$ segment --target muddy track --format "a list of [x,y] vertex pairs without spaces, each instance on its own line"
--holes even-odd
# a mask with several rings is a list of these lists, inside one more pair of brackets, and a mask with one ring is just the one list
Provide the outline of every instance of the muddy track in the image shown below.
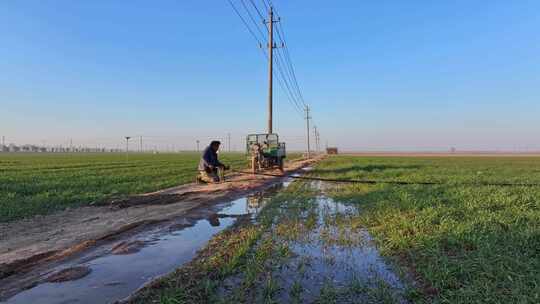
[[[0,300],[5,299],[24,289],[32,288],[36,283],[36,278],[32,276],[32,272],[46,273],[46,269],[56,266],[93,248],[121,241],[138,232],[143,231],[180,217],[187,219],[186,225],[192,224],[194,220],[215,215],[211,212],[212,206],[225,200],[233,200],[254,191],[262,189],[280,181],[281,178],[235,174],[228,177],[228,182],[216,185],[201,185],[189,184],[152,193],[134,196],[124,199],[114,200],[94,206],[68,210],[53,215],[36,217],[32,219],[0,224],[0,295]],[[310,161],[299,161],[287,164],[286,171],[289,175],[319,159]]]

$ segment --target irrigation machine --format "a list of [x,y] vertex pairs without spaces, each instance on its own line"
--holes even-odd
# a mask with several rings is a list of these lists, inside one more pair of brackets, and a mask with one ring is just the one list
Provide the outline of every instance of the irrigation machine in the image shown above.
[[252,134],[247,136],[246,141],[246,151],[249,157],[251,169],[253,173],[267,169],[279,168],[283,172],[284,159],[286,158],[286,146],[284,142],[279,142],[279,136],[273,132],[269,134]]

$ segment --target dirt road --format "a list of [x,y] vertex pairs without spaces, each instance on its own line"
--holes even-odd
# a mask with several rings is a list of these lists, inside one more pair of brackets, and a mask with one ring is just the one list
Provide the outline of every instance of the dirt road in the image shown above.
[[[8,280],[11,276],[20,275],[44,264],[53,263],[96,246],[101,243],[121,240],[122,236],[155,224],[175,218],[192,215],[220,201],[233,199],[278,182],[281,178],[236,173],[227,177],[227,182],[214,185],[202,185],[190,184],[164,190],[105,203],[95,206],[71,209],[52,215],[40,216],[25,220],[0,224],[0,282]],[[289,174],[318,160],[314,159],[309,161],[297,161],[288,163],[284,171]],[[20,286],[24,289],[32,286]]]

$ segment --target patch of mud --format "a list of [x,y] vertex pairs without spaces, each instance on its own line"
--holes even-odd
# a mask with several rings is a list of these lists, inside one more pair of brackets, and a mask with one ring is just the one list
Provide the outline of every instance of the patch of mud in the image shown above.
[[82,278],[90,274],[92,270],[88,267],[84,266],[77,266],[79,267],[74,267],[61,270],[48,277],[45,281],[51,283],[58,283],[70,281],[74,281]]
[[125,241],[121,242],[116,245],[111,249],[111,253],[115,255],[119,255],[132,254],[138,252],[144,247],[146,246],[147,242],[139,240],[136,240],[132,241]]

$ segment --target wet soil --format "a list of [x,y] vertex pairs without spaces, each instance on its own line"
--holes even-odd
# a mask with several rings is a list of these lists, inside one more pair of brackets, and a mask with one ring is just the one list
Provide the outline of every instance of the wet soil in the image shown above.
[[[181,215],[133,227],[118,234],[112,234],[58,259],[45,256],[46,263],[38,263],[20,272],[13,272],[0,280],[0,301],[7,303],[110,303],[125,299],[129,301],[145,286],[153,286],[158,279],[185,265],[190,265],[210,240],[228,228],[258,225],[258,215],[271,201],[270,209],[275,208],[275,202],[271,198],[290,185],[291,179],[275,179],[258,190],[233,200],[222,199],[199,204]],[[361,213],[358,207],[335,202],[323,193],[330,186],[322,182],[305,183],[318,194],[307,200],[295,200],[278,202],[277,211],[270,227],[255,246],[254,251],[269,239],[286,251],[286,255],[269,259],[264,264],[265,269],[253,288],[245,290],[245,274],[241,271],[222,280],[218,289],[219,298],[236,303],[235,297],[240,293],[247,293],[248,302],[265,302],[270,299],[275,302],[286,303],[313,303],[329,301],[341,303],[406,303],[406,286],[379,254],[367,230],[352,223]],[[135,207],[117,205],[112,208],[119,210],[142,207],[137,203]],[[274,288],[269,291],[269,281]],[[155,206],[168,206],[159,203]]]
[[61,270],[55,273],[48,277],[45,281],[51,283],[57,283],[77,280],[82,278],[86,276],[91,273],[91,268],[84,266],[80,266],[76,267],[73,267]]
[[[392,268],[380,255],[367,230],[352,224],[352,220],[360,215],[360,210],[353,206],[348,206],[335,201],[323,195],[319,195],[308,203],[305,209],[293,201],[283,202],[273,221],[272,227],[259,242],[258,246],[262,246],[270,240],[282,248],[287,248],[287,257],[274,256],[265,262],[265,268],[254,287],[248,291],[240,290],[246,287],[246,274],[241,271],[236,275],[226,278],[219,288],[219,298],[225,298],[227,303],[242,302],[254,302],[261,303],[269,301],[280,303],[317,303],[327,301],[341,303],[379,303],[383,302],[406,303],[406,286],[394,272]],[[318,182],[310,185],[320,190],[328,186]]]
[[[259,177],[237,175],[231,177],[228,183],[205,186],[189,185],[140,196],[130,200],[113,201],[110,205],[69,210],[59,214],[1,226],[2,232],[0,259],[0,301],[5,300],[9,303],[31,303],[40,298],[40,303],[61,303],[72,301],[79,303],[109,302],[125,297],[146,283],[173,270],[193,258],[196,252],[214,235],[230,226],[239,218],[257,210],[256,199],[265,195],[243,196],[253,191],[265,189],[276,184],[280,185],[283,180],[279,178]],[[299,162],[289,166],[288,170],[297,170],[310,162]],[[243,197],[237,201],[230,202],[234,197]],[[159,201],[158,197],[166,197],[165,201]],[[18,237],[11,237],[14,233],[19,233]],[[175,202],[171,197],[182,200]]]
[[[154,223],[184,215],[204,204],[209,204],[245,195],[249,192],[265,187],[279,179],[265,176],[255,176],[244,174],[234,174],[227,177],[228,182],[214,185],[203,185],[189,184],[152,193],[98,203],[93,206],[66,210],[52,215],[40,216],[8,223],[0,223],[0,279],[4,278],[15,272],[19,272],[30,266],[54,259],[60,258],[92,246],[95,242],[150,223]],[[287,174],[318,160],[310,161],[299,161],[288,163],[286,169]]]

